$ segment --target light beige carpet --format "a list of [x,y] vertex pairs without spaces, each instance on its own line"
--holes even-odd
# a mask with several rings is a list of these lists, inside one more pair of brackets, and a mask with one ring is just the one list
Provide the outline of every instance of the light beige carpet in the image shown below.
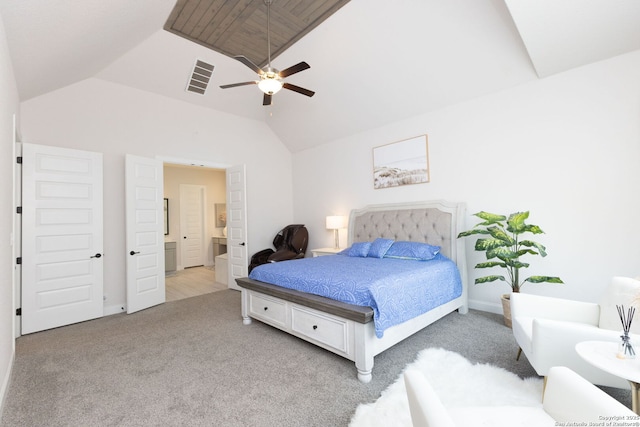
[[501,316],[471,310],[468,315],[451,314],[376,357],[372,380],[368,385],[359,382],[352,362],[256,321],[243,326],[240,311],[240,292],[225,290],[157,306],[131,315],[119,314],[22,337],[17,340],[14,370],[0,425],[7,426],[347,426],[359,404],[375,402],[383,391],[396,380],[406,365],[414,361],[420,351],[429,347],[440,347],[461,354],[472,362],[490,363],[526,377],[536,375],[524,357],[515,362],[517,349],[511,331],[503,325]]

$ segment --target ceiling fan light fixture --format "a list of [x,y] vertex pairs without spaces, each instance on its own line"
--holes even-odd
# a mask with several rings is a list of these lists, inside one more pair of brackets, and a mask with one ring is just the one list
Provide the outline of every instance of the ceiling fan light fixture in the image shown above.
[[265,94],[272,95],[278,92],[284,86],[281,80],[274,76],[273,77],[265,75],[263,75],[258,85],[259,89],[265,93]]
[[310,68],[311,67],[304,61],[280,71],[271,67],[270,27],[270,7],[273,0],[263,0],[267,6],[267,36],[268,58],[268,68],[264,70],[253,63],[250,59],[245,56],[239,55],[233,57],[238,60],[258,74],[260,80],[256,81],[246,82],[224,85],[219,87],[223,89],[247,85],[256,84],[264,94],[263,99],[263,106],[271,106],[272,96],[283,88],[311,97],[316,93],[309,90],[292,84],[283,82],[283,79],[287,77]]

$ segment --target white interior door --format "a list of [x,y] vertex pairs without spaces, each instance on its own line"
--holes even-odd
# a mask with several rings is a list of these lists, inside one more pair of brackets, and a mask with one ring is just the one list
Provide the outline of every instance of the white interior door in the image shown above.
[[103,187],[102,153],[97,153],[24,143],[23,147],[22,180],[22,333],[25,334],[101,317],[103,313]]
[[181,255],[181,264],[182,268],[186,268],[204,265],[205,251],[204,247],[205,239],[206,197],[206,186],[200,185],[180,184],[180,229],[181,237],[180,241]]
[[[13,247],[12,259],[13,263],[13,272],[12,281],[14,292],[14,308],[22,308],[21,295],[22,278],[21,265],[17,265],[17,258],[22,256],[22,246],[21,242],[22,236],[22,215],[18,214],[17,207],[22,207],[22,167],[16,161],[12,161],[13,169],[13,202],[12,206],[13,218],[13,225],[11,239]],[[14,113],[13,118],[13,146],[12,159],[16,159],[18,156],[22,157],[22,144],[17,142],[16,127],[16,117]],[[21,336],[21,317],[16,312],[14,323],[14,338]]]
[[148,158],[126,155],[125,175],[126,219],[126,227],[127,313],[132,313],[165,302],[164,241],[164,223],[163,212],[164,208],[163,191],[163,161]]
[[247,223],[246,213],[247,209],[246,198],[246,174],[244,165],[230,167],[226,171],[227,195],[227,240],[228,262],[228,287],[232,289],[241,290],[234,279],[244,277],[248,276]]

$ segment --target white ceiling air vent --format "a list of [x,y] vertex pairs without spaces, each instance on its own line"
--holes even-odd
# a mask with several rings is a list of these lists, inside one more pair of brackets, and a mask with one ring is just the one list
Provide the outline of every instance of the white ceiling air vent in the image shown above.
[[192,92],[204,95],[211,77],[214,67],[213,65],[204,62],[200,60],[196,60],[193,71],[186,90]]

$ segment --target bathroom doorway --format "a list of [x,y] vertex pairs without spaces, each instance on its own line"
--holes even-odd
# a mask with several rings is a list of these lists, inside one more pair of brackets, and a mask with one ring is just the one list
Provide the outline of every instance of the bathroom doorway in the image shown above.
[[[223,235],[225,223],[216,218],[216,206],[226,205],[226,169],[218,168],[168,163],[164,162],[164,197],[167,201],[168,209],[167,216],[168,222],[165,237],[166,256],[170,259],[165,259],[166,271],[165,285],[167,301],[191,297],[228,288],[225,281],[215,272],[215,256],[216,244]],[[185,202],[185,189],[193,189],[189,192],[199,197],[197,203]],[[188,243],[197,245],[198,261],[194,262],[194,256],[184,256],[190,253]],[[194,235],[189,234],[195,220],[199,228]]]

